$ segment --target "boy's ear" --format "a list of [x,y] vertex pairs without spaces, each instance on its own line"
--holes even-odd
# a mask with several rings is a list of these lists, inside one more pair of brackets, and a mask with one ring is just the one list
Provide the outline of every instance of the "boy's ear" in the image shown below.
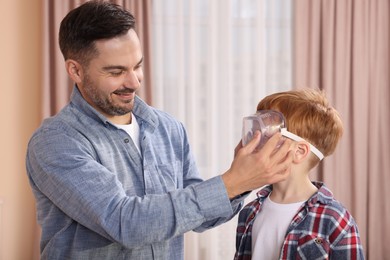
[[303,141],[302,142],[298,142],[294,155],[294,162],[296,163],[300,163],[304,160],[305,160],[308,155],[309,155],[310,151],[310,147],[308,143]]
[[65,64],[66,70],[71,79],[77,84],[81,83],[83,79],[83,68],[81,64],[74,60],[70,59],[69,59],[65,61]]

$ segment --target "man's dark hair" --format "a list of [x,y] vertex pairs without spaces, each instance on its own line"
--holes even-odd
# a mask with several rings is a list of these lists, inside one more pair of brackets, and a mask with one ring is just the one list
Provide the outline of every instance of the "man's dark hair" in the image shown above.
[[85,65],[87,65],[92,57],[97,54],[94,42],[101,39],[111,39],[125,34],[131,29],[135,29],[135,19],[133,15],[119,5],[99,0],[94,0],[83,4],[69,12],[61,22],[59,33],[59,42],[60,48],[65,60],[69,59],[73,59]]

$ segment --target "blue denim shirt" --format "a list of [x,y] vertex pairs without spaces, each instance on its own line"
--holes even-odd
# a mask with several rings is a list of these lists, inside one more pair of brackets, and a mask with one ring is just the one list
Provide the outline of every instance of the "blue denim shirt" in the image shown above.
[[149,106],[136,96],[134,113],[140,126],[141,156],[126,132],[116,127],[87,103],[75,86],[70,103],[54,117],[45,120],[40,127],[33,135],[29,143],[26,160],[27,173],[36,199],[38,221],[42,228],[41,247],[41,259],[183,259],[183,233],[192,230],[200,232],[225,222],[233,217],[240,209],[244,197],[230,201],[220,175],[205,181],[200,178],[183,125],[165,113]]

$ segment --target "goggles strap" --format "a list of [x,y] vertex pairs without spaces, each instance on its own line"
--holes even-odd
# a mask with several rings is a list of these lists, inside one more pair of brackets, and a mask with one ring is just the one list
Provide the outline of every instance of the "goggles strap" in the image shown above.
[[324,156],[321,151],[320,151],[314,146],[308,142],[304,139],[290,132],[285,128],[281,128],[281,132],[282,136],[284,136],[293,140],[298,141],[304,141],[308,143],[309,143],[310,149],[313,154],[315,154],[321,161],[324,157]]

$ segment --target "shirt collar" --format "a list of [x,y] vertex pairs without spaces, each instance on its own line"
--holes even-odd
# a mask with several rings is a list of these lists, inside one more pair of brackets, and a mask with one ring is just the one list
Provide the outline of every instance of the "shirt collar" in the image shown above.
[[318,192],[313,195],[307,202],[309,207],[313,206],[313,205],[318,203],[323,204],[329,204],[333,199],[333,193],[326,187],[324,183],[320,182],[313,182],[314,185],[318,188]]
[[[307,204],[309,207],[313,206],[318,203],[323,204],[329,204],[333,199],[333,195],[331,191],[327,188],[323,182],[312,182],[318,189],[318,190],[312,197],[308,199]],[[259,191],[257,193],[257,197],[258,197],[260,201],[262,201],[267,197],[268,197],[272,190],[272,185],[268,185],[263,188]]]

